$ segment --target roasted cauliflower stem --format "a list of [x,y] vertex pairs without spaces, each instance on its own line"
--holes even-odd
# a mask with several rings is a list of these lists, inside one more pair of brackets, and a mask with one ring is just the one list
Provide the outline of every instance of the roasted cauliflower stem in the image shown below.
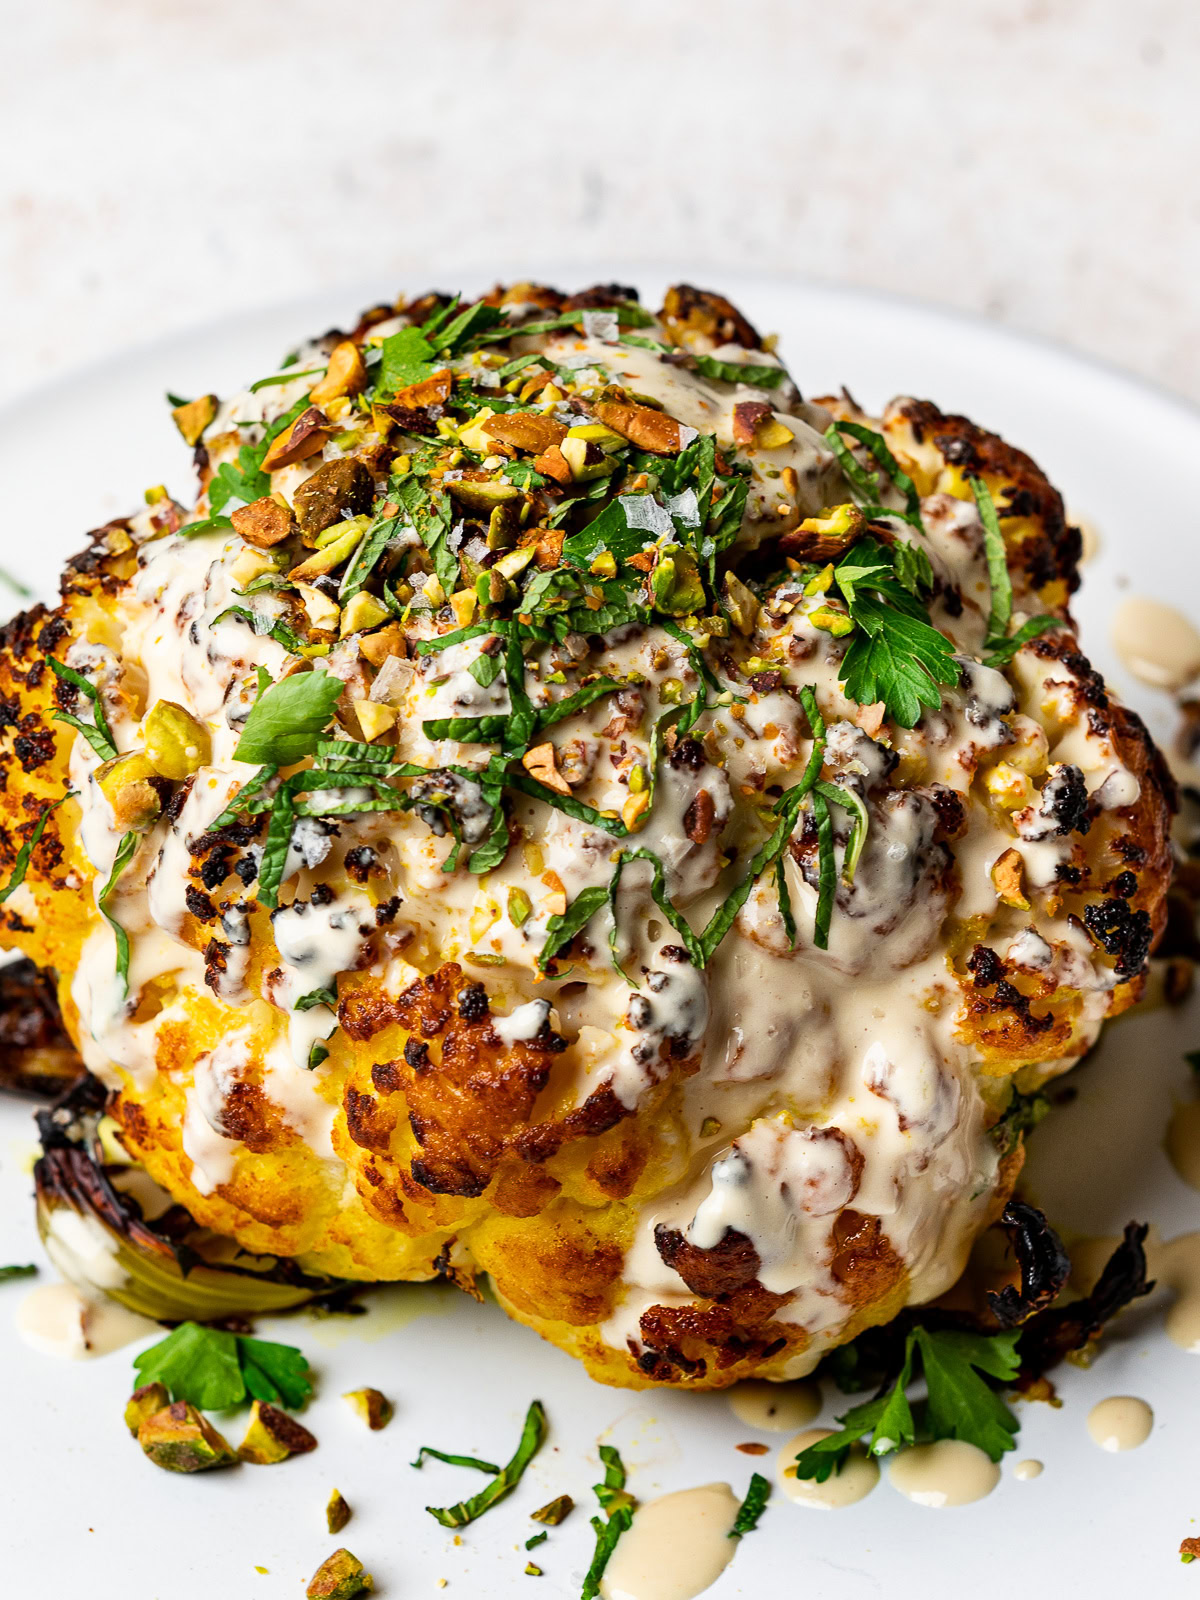
[[0,861],[15,881],[0,913],[9,943],[59,975],[63,1016],[133,1155],[202,1226],[337,1279],[490,1278],[505,1308],[612,1384],[706,1387],[803,1374],[831,1347],[947,1290],[1017,1179],[1026,1096],[1089,1050],[1103,1021],[1133,1003],[1164,914],[1172,785],[1140,721],[1113,699],[1078,647],[1068,610],[1080,547],[1057,494],[1027,455],[925,401],[896,399],[874,420],[843,395],[808,403],[755,329],[722,297],[679,285],[652,317],[620,286],[564,296],[524,283],[465,307],[438,296],[374,310],[228,402],[207,395],[175,409],[201,476],[194,512],[152,489],[139,513],[101,528],[66,570],[61,607],[18,616],[3,633]]

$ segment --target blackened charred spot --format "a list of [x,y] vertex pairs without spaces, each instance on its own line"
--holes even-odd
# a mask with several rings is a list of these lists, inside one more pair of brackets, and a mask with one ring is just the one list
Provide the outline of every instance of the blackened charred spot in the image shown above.
[[370,846],[363,845],[349,850],[344,858],[347,872],[353,881],[361,885],[365,885],[378,860],[376,853]]
[[421,1073],[429,1069],[430,1063],[430,1056],[428,1044],[422,1041],[410,1038],[406,1043],[404,1049],[404,1059],[406,1063],[414,1072]]
[[1089,798],[1085,780],[1080,769],[1071,763],[1057,766],[1043,788],[1039,810],[1054,821],[1057,833],[1061,836],[1074,832],[1086,834],[1092,824],[1088,815]]
[[55,739],[53,734],[44,728],[35,732],[19,734],[14,741],[14,751],[23,771],[27,773],[53,759],[55,752]]
[[1124,899],[1109,899],[1088,905],[1084,912],[1084,922],[1088,931],[1107,953],[1115,958],[1115,970],[1118,976],[1128,978],[1141,971],[1147,960],[1153,938],[1153,928],[1150,916],[1145,910],[1131,908]]
[[687,737],[678,740],[670,754],[670,764],[677,769],[698,772],[708,765],[708,758],[702,744],[694,738]]
[[391,925],[395,920],[402,903],[399,896],[393,896],[376,907],[375,918],[377,926]]
[[403,1075],[398,1063],[393,1060],[375,1064],[371,1071],[371,1079],[374,1087],[380,1094],[390,1094],[399,1092],[403,1086]]
[[210,891],[218,888],[230,874],[230,860],[233,854],[232,846],[218,845],[211,850],[199,869],[199,876],[204,887]]
[[1136,876],[1132,871],[1124,870],[1106,887],[1106,892],[1116,898],[1126,900],[1132,899],[1137,892],[1138,885]]
[[482,984],[467,984],[459,993],[459,1014],[463,1021],[470,1023],[481,1021],[489,1015],[489,1003],[486,991]]
[[187,910],[198,920],[204,922],[213,921],[217,915],[210,897],[189,883],[185,888],[185,902]]
[[313,887],[310,897],[311,904],[315,906],[325,906],[331,904],[335,898],[335,892],[329,884],[318,884]]
[[19,697],[0,697],[0,730],[18,725],[21,717],[21,703]]

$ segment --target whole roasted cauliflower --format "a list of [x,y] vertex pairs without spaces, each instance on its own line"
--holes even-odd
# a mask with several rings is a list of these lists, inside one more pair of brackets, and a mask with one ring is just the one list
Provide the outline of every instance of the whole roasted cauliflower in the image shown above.
[[805,1374],[829,1348],[947,1290],[1013,1188],[1032,1096],[1091,1047],[1103,1020],[1133,1003],[1164,914],[1172,785],[1148,736],[1081,655],[1067,609],[1080,549],[1058,495],[1027,455],[925,401],[898,398],[872,419],[846,395],[806,402],[771,347],[726,299],[681,284],[652,317],[619,285],[570,296],[525,283],[465,304],[438,295],[369,312],[350,333],[330,332],[230,401],[204,395],[175,409],[201,480],[193,511],[152,489],[142,511],[100,529],[65,571],[62,606],[19,616],[3,635],[0,838],[6,941],[57,974],[64,1017],[132,1156],[204,1227],[312,1273],[367,1280],[489,1277],[505,1308],[613,1384],[703,1387]]

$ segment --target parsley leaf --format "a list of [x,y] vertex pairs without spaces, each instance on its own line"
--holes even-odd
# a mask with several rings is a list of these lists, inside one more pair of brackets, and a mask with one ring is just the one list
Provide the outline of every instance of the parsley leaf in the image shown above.
[[875,539],[858,540],[835,569],[835,577],[856,627],[841,668],[846,694],[863,706],[882,701],[889,717],[902,727],[914,727],[924,707],[937,708],[941,702],[940,685],[953,686],[962,674],[949,641],[929,623],[922,603],[896,580],[892,561]]
[[228,1410],[242,1403],[247,1396],[296,1409],[313,1393],[308,1365],[302,1353],[296,1348],[185,1322],[159,1343],[140,1353],[133,1361],[141,1383],[162,1382],[175,1400],[185,1400],[204,1410]]
[[990,1336],[950,1330],[933,1332],[919,1326],[915,1331],[928,1390],[925,1422],[935,1439],[958,1438],[979,1446],[995,1461],[1013,1447],[1018,1422],[998,1391],[987,1384],[980,1373],[1009,1383],[1016,1378],[1021,1363],[1016,1351],[1020,1327]]
[[429,376],[433,370],[434,347],[418,328],[407,325],[382,341],[381,358],[377,379],[378,390],[389,394],[418,382]]
[[331,721],[336,704],[346,685],[330,672],[297,673],[274,684],[259,697],[250,711],[234,754],[236,760],[257,764],[290,765],[315,752],[321,736]]

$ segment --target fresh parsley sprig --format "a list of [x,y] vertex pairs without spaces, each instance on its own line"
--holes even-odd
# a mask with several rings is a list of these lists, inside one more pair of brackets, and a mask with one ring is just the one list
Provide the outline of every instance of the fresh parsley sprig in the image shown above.
[[312,1382],[307,1361],[298,1348],[185,1322],[159,1343],[140,1353],[133,1361],[141,1383],[162,1382],[175,1400],[185,1400],[204,1410],[227,1410],[244,1402],[248,1397],[296,1409],[312,1395]]

